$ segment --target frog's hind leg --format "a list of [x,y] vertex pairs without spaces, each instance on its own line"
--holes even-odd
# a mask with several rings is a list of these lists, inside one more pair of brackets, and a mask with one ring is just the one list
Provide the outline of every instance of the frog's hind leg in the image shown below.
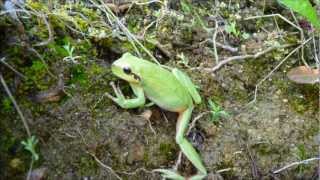
[[154,171],[162,173],[162,176],[166,178],[178,180],[182,180],[186,179],[191,180],[201,180],[207,176],[207,172],[206,169],[203,164],[199,155],[194,148],[190,142],[186,139],[185,134],[186,130],[188,127],[192,112],[193,108],[193,106],[190,107],[184,111],[179,113],[179,115],[176,130],[177,128],[176,137],[176,141],[183,153],[191,162],[197,169],[199,172],[198,174],[188,178],[185,178],[175,172],[176,171],[162,169],[158,169],[154,170]]
[[195,149],[185,136],[185,133],[188,127],[192,112],[193,108],[194,107],[189,107],[188,109],[180,113],[179,115],[176,130],[177,128],[176,137],[176,141],[177,143],[180,147],[183,153],[191,162],[197,169],[199,172],[197,175],[190,177],[190,180],[202,179],[207,176],[207,172],[198,153],[197,153]]

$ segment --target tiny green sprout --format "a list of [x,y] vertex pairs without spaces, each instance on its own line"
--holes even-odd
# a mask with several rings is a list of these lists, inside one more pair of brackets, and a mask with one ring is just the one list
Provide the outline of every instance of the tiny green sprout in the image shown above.
[[242,33],[242,35],[241,35],[243,39],[247,40],[248,39],[250,38],[250,34],[248,33]]
[[226,118],[230,116],[229,113],[228,113],[222,109],[219,105],[215,104],[212,100],[208,100],[209,107],[210,109],[211,117],[211,121],[213,122],[217,122],[218,120],[218,119],[222,118]]
[[74,50],[75,48],[71,45],[70,44],[70,43],[67,44],[63,46],[63,47],[66,51],[68,55],[69,56],[64,57],[63,60],[68,62],[72,62],[73,63],[78,64],[78,61],[76,59],[80,58],[82,56],[74,56]]
[[191,67],[188,65],[189,61],[188,57],[185,56],[184,53],[180,53],[182,54],[178,54],[177,56],[180,60],[179,59],[178,63],[182,64],[187,67]]
[[21,143],[24,147],[24,149],[30,152],[33,160],[37,161],[39,158],[39,156],[36,151],[36,145],[38,142],[38,138],[37,140],[35,136],[32,136],[30,137],[25,141],[22,141]]
[[233,22],[229,23],[225,26],[225,29],[227,33],[232,34],[237,37],[240,35],[240,31],[238,31],[236,27],[236,23],[234,20]]
[[[304,144],[298,144],[293,150],[293,155],[298,159],[301,161],[305,159],[308,159],[309,157],[307,150]],[[299,164],[298,169],[301,174],[306,168],[305,166],[301,165],[300,166]]]

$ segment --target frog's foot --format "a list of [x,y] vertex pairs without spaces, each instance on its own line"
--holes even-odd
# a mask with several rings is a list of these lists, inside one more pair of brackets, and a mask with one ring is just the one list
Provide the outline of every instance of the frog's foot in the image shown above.
[[117,86],[115,84],[112,80],[110,83],[110,85],[113,89],[114,93],[115,93],[116,97],[113,96],[107,92],[105,94],[107,97],[122,107],[123,107],[126,101],[126,100],[120,88]]
[[172,170],[160,169],[156,169],[152,171],[161,173],[161,176],[164,178],[166,178],[174,180],[185,180],[185,178],[174,171]]

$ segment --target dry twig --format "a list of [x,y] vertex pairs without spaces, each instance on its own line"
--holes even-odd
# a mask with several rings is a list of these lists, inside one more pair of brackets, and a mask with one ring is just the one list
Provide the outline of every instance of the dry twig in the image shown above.
[[[305,41],[304,36],[303,30],[297,23],[297,25],[292,22],[280,14],[268,14],[270,15],[254,16],[243,19],[245,20],[249,20],[261,18],[274,17],[278,17],[280,18],[289,24],[293,27],[297,29],[300,33],[300,41],[303,42]],[[301,56],[303,63],[307,65],[308,66],[305,61],[304,58],[304,50],[302,50],[301,55],[303,56]],[[292,14],[292,15],[295,20],[295,17],[293,13]]]
[[256,59],[272,51],[277,49],[290,47],[294,45],[291,44],[285,44],[287,45],[277,46],[273,46],[266,49],[255,54],[243,55],[237,56],[233,56],[220,61],[220,62],[213,67],[211,68],[204,68],[198,67],[194,69],[203,70],[204,70],[208,72],[212,73],[219,69],[226,64],[231,62],[232,61],[240,60],[251,59]]
[[295,166],[303,164],[307,164],[312,161],[320,161],[320,157],[315,157],[313,158],[312,158],[304,160],[291,163],[279,169],[272,172],[273,173],[275,174],[280,173],[280,172],[292,167]]
[[25,76],[13,67],[5,61],[5,58],[1,58],[0,61],[0,62],[15,73],[20,77],[24,79],[27,79],[26,76]]
[[2,73],[0,73],[0,81],[8,96],[12,102],[20,117],[22,121],[28,136],[31,137],[31,132],[28,125],[27,121],[24,116],[22,112],[15,99],[11,93],[11,92],[8,87],[3,77]]
[[250,104],[256,101],[256,99],[258,91],[258,87],[267,79],[284,63],[288,58],[301,48],[312,39],[312,37],[308,39],[301,44],[289,53],[286,57],[282,59],[278,65],[271,71],[261,80],[256,84],[254,94],[254,99],[248,104]]
[[115,173],[113,169],[102,162],[97,158],[95,154],[88,152],[87,153],[93,157],[98,164],[105,168],[118,179],[121,180],[123,179],[116,173]]

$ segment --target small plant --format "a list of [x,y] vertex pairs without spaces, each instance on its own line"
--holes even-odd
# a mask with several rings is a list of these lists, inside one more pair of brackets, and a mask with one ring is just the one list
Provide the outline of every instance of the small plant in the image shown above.
[[245,32],[246,33],[242,33],[241,36],[242,38],[246,40],[250,38],[250,34]]
[[[295,148],[293,154],[294,152],[294,156],[296,156],[298,160],[299,159],[301,161],[307,159],[308,159],[308,155],[307,151],[305,147],[306,146],[302,144],[298,144]],[[305,166],[301,165],[298,166],[299,173],[302,173],[306,168]]]
[[35,136],[32,136],[30,137],[25,141],[22,141],[21,143],[24,147],[24,149],[30,152],[32,157],[32,160],[37,161],[39,158],[39,156],[37,152],[36,151],[36,145],[38,142],[38,138],[37,140]]
[[236,26],[236,22],[234,21],[229,23],[225,26],[225,31],[230,34],[234,35],[235,37],[239,37],[240,33],[241,34],[239,30],[237,30]]
[[221,118],[226,118],[230,116],[229,113],[228,113],[222,109],[219,105],[215,104],[212,100],[208,100],[208,102],[210,110],[211,116],[211,120],[212,122],[216,122]]
[[182,64],[187,67],[191,67],[188,65],[189,61],[188,57],[185,56],[184,53],[180,53],[182,54],[178,54],[177,56],[180,60],[177,62],[180,64]]
[[63,47],[66,51],[68,55],[69,56],[67,56],[63,58],[64,61],[71,62],[75,64],[78,64],[78,61],[75,59],[78,59],[82,56],[74,56],[74,54],[73,53],[75,48],[68,43],[69,44],[64,45]]

